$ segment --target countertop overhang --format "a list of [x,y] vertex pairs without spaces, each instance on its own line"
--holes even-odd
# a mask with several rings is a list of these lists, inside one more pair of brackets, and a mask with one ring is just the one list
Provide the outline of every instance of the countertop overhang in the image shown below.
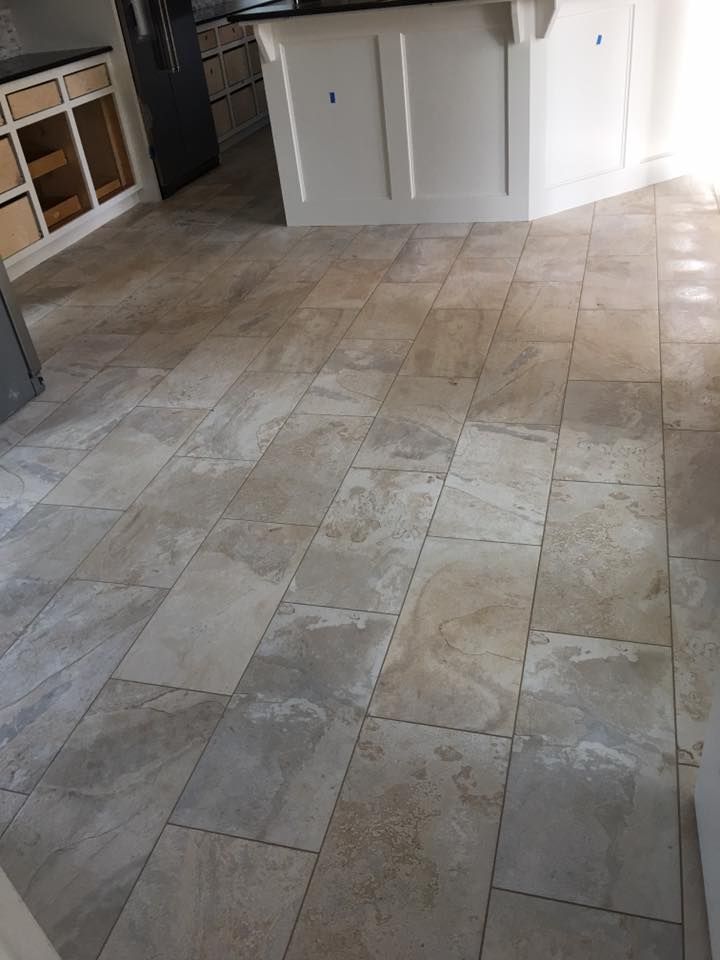
[[111,51],[113,46],[107,45],[93,47],[51,51],[46,51],[22,54],[0,61],[0,83],[6,83],[17,80],[94,56]]

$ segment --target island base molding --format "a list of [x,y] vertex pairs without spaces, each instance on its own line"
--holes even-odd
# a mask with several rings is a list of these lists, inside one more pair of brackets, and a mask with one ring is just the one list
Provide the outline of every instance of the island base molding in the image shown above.
[[[287,220],[290,225],[331,225],[533,219],[679,176],[692,170],[694,117],[703,102],[695,48],[706,0],[571,0],[540,5],[543,15],[530,30],[511,0],[459,0],[443,3],[256,22],[256,26]],[[535,16],[529,3],[522,16]]]

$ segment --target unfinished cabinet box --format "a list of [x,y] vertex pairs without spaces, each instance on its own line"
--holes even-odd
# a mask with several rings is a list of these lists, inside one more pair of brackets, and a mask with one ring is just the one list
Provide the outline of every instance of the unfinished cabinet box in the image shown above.
[[260,74],[262,71],[261,60],[257,41],[253,40],[247,44],[251,70],[253,75]]
[[210,104],[212,111],[217,137],[220,139],[231,131],[233,124],[228,102],[226,96]]
[[17,120],[59,105],[62,101],[59,87],[57,81],[53,80],[36,85],[8,94],[7,99],[12,117]]
[[37,223],[30,200],[26,194],[0,206],[0,258],[4,259],[9,257],[40,239],[42,235]]
[[71,133],[67,115],[61,113],[36,122],[18,130],[18,135],[48,227],[52,230],[92,207]]
[[262,114],[267,113],[268,110],[267,101],[264,85],[264,81],[262,79],[254,83],[258,112]]
[[250,69],[246,51],[246,47],[243,45],[232,49],[223,53],[223,57],[227,82],[229,86],[240,83],[248,79],[250,75]]
[[203,64],[209,95],[212,96],[222,91],[225,85],[219,56],[213,56],[203,61]]
[[65,83],[70,99],[75,99],[86,94],[110,86],[110,81],[106,65],[100,63],[99,65],[65,75]]
[[219,27],[218,32],[219,40],[221,45],[226,45],[241,40],[244,36],[245,31],[241,24],[227,24]]
[[0,138],[0,194],[19,185],[23,182],[23,176],[16,158],[12,143],[10,137]]
[[231,94],[232,109],[236,126],[240,126],[255,118],[256,114],[256,108],[254,96],[251,84]]
[[215,30],[211,28],[198,33],[198,40],[201,52],[205,52],[209,50],[214,49],[217,45],[216,34]]
[[73,110],[86,160],[88,165],[97,199],[101,203],[133,184],[134,180],[122,131],[113,96],[109,94],[76,107]]

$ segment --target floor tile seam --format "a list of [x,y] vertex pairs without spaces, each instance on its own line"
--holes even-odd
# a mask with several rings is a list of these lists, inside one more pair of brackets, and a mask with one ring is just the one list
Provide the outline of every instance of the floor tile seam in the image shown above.
[[255,844],[279,850],[286,850],[312,856],[316,860],[318,856],[318,851],[278,841],[254,837],[243,834],[230,832],[192,825],[174,820],[170,817],[163,828],[163,832],[168,826],[205,835],[219,837],[230,840],[238,840],[250,844]]
[[672,926],[682,929],[683,925],[681,921],[671,920],[624,911],[579,901],[573,901],[530,892],[493,884],[492,890],[535,899],[580,909],[593,910],[619,917]]

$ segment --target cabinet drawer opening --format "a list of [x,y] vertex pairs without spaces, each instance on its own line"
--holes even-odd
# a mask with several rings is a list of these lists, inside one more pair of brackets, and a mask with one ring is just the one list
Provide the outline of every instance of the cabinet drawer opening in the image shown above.
[[134,179],[113,96],[111,94],[73,108],[75,118],[98,202],[102,203],[134,184]]

